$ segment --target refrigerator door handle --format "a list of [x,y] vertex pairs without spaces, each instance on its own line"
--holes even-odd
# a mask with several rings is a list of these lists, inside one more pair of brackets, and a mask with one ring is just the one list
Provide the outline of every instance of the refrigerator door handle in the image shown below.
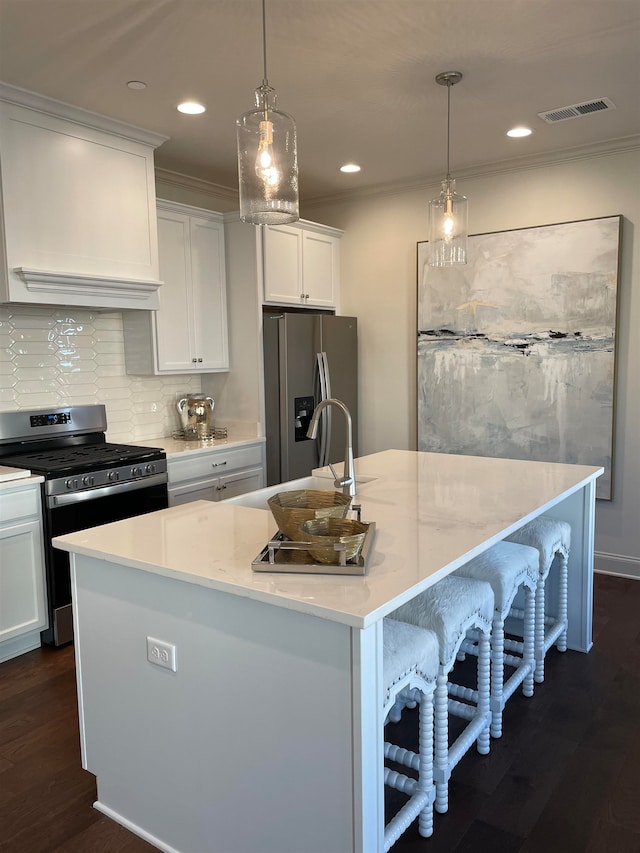
[[[331,413],[330,408],[325,408],[321,413],[319,436],[320,444],[318,453],[319,461],[319,467],[324,467],[327,463],[330,443],[331,423]],[[330,398],[330,387],[328,371],[328,364],[325,352],[318,352],[317,356],[318,374],[320,390],[320,401]]]

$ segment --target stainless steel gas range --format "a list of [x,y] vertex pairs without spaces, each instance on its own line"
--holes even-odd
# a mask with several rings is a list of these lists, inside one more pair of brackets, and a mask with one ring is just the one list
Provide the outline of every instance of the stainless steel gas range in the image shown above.
[[166,454],[161,450],[137,446],[107,443],[105,435],[107,426],[105,406],[92,405],[0,413],[0,464],[26,469],[45,478],[41,491],[45,547],[45,565],[49,620],[49,628],[42,633],[42,642],[57,646],[72,642],[73,632],[69,556],[51,546],[51,539],[56,536],[168,507]]

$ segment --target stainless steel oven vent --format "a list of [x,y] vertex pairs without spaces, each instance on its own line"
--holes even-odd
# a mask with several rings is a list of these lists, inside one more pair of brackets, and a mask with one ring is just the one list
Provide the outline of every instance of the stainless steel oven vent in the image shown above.
[[616,109],[615,105],[609,98],[601,98],[593,100],[538,113],[539,117],[548,123],[554,123],[588,115],[592,113],[607,110]]

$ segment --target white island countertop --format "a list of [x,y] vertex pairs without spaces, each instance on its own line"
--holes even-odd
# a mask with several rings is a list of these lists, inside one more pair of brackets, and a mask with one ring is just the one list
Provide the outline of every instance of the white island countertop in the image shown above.
[[[245,496],[232,503],[200,501],[54,538],[54,546],[68,551],[309,614],[363,629],[539,514],[548,511],[595,480],[603,470],[598,467],[392,450],[357,459],[356,472],[364,481],[358,484],[358,500],[362,506],[362,521],[376,521],[376,533],[365,576],[323,575],[254,572],[250,564],[277,530],[265,498],[272,493],[296,487],[295,481]],[[333,487],[331,481],[316,479],[315,486]]]

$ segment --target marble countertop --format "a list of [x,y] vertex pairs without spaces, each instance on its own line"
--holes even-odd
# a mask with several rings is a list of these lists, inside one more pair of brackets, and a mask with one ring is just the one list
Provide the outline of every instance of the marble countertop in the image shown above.
[[185,440],[169,436],[137,441],[133,442],[138,446],[157,448],[164,450],[168,459],[172,457],[176,458],[188,454],[206,453],[215,450],[224,449],[258,443],[264,443],[266,439],[242,430],[230,430],[227,438],[202,441]]
[[[199,501],[55,538],[54,545],[68,551],[274,604],[362,628],[376,621],[477,554],[599,476],[603,469],[596,467],[390,450],[356,460],[359,502],[362,507],[362,521],[376,521],[376,533],[365,576],[295,574],[253,572],[251,564],[277,529],[265,500],[276,491],[297,487],[295,481],[220,503]],[[332,482],[325,477],[308,486],[332,488]]]
[[25,477],[24,476],[13,479],[7,479],[0,481],[0,492],[5,492],[26,486],[34,486],[44,482],[44,477],[39,475],[29,475]]

